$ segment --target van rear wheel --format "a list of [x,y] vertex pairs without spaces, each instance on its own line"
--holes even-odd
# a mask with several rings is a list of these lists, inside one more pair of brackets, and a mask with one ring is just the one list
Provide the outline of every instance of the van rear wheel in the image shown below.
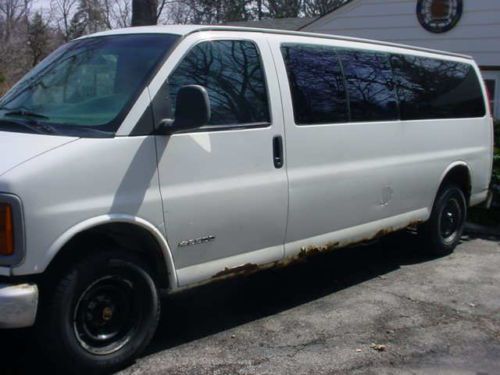
[[90,256],[73,266],[60,281],[41,312],[38,324],[42,347],[46,349],[51,361],[57,366],[73,373],[100,373],[119,369],[137,357],[150,341],[156,329],[160,313],[160,304],[157,290],[148,267],[138,257],[118,251],[108,251]]
[[452,253],[460,241],[464,228],[465,222],[467,215],[467,202],[463,191],[456,185],[450,184],[443,187],[439,192],[434,205],[429,221],[422,225],[419,230],[419,234],[424,241],[424,251],[432,255],[443,256]]

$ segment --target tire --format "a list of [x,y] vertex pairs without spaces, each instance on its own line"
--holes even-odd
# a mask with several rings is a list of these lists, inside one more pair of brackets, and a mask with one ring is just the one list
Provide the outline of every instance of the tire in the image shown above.
[[118,251],[108,251],[92,255],[75,264],[60,280],[51,294],[46,297],[48,301],[42,307],[37,325],[41,347],[45,349],[50,361],[67,372],[78,373],[100,373],[109,372],[119,369],[133,361],[148,345],[156,330],[160,314],[160,303],[157,289],[147,266],[137,257]]
[[460,241],[464,228],[465,222],[467,215],[467,202],[463,191],[457,185],[449,184],[440,189],[433,208],[430,219],[419,230],[419,234],[423,241],[425,253],[435,256],[443,256],[452,253]]

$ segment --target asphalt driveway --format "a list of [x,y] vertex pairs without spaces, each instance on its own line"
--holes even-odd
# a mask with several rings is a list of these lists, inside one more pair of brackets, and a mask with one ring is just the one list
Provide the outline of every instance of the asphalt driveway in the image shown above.
[[[321,374],[344,373],[379,374],[430,374],[500,374],[500,237],[480,238],[466,237],[453,255],[438,259],[427,258],[419,254],[417,244],[411,234],[403,233],[373,245],[342,250],[326,255],[321,255],[285,269],[267,271],[242,279],[225,281],[173,296],[164,300],[164,314],[156,337],[144,356],[120,374]],[[45,365],[37,355],[28,331],[0,332],[2,374],[40,373]]]

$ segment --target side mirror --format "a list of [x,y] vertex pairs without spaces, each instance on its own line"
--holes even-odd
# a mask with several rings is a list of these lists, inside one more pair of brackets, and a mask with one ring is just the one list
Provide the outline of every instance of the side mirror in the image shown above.
[[207,91],[204,87],[197,85],[187,85],[189,86],[184,86],[179,90],[177,95],[175,116],[174,120],[163,120],[161,126],[162,133],[172,133],[180,131],[195,129],[205,125],[209,122],[211,116],[210,103]]

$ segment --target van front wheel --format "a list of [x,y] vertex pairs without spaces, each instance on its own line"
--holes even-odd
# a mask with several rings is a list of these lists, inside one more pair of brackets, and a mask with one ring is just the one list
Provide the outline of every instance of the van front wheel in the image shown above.
[[76,264],[60,281],[49,299],[49,303],[42,309],[38,324],[42,346],[47,349],[51,360],[58,366],[75,373],[98,373],[116,370],[134,359],[150,341],[156,329],[160,312],[160,304],[156,287],[146,264],[134,256],[116,250],[93,255]]
[[421,226],[419,233],[424,241],[424,250],[431,255],[440,256],[450,254],[456,247],[460,241],[464,228],[465,222],[467,215],[467,202],[463,192],[457,185],[447,185],[441,189],[436,199],[429,221]]

